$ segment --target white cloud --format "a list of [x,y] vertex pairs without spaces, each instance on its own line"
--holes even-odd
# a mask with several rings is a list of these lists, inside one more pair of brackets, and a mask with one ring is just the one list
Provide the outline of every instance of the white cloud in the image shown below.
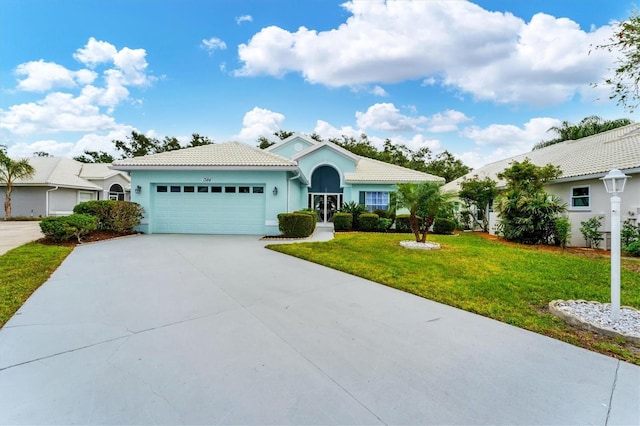
[[345,126],[339,129],[333,126],[329,123],[323,120],[317,120],[314,132],[321,136],[321,138],[326,139],[331,139],[335,138],[340,139],[342,136],[351,137],[358,139],[363,132],[362,130],[356,129],[350,126]]
[[388,96],[388,94],[385,90],[385,89],[380,86],[376,85],[372,90],[371,88],[371,94],[375,95],[376,96],[384,97]]
[[59,142],[55,140],[41,140],[31,143],[25,143],[23,142],[15,144],[8,148],[8,155],[13,158],[23,158],[32,157],[34,152],[45,152],[55,157],[64,157],[74,147],[74,143],[70,142]]
[[427,120],[428,126],[428,130],[435,133],[446,132],[450,132],[458,130],[458,125],[472,120],[463,113],[455,110],[447,110],[442,113],[435,114]]
[[[543,117],[541,118],[533,118],[522,126],[494,124],[485,128],[481,128],[477,126],[471,126],[463,130],[463,135],[468,138],[474,141],[475,144],[486,153],[481,157],[476,156],[473,161],[493,161],[521,154],[530,151],[535,144],[543,140],[552,137],[548,132],[548,128],[562,124],[558,119]],[[486,154],[492,148],[493,152]]]
[[275,26],[265,27],[237,49],[243,67],[235,71],[236,76],[274,75],[281,76],[291,72],[300,73],[307,81],[336,87],[398,82],[410,79],[422,79],[422,85],[442,84],[472,95],[477,99],[503,103],[556,104],[579,94],[591,83],[600,79],[612,65],[611,55],[601,51],[588,54],[591,46],[601,43],[612,33],[609,25],[587,32],[569,19],[537,14],[527,23],[509,13],[490,12],[470,2],[407,1],[397,2],[349,1],[342,5],[352,15],[339,27],[325,31],[317,31],[301,27],[294,33]]
[[220,39],[215,37],[211,37],[210,39],[203,39],[200,46],[203,49],[208,51],[210,55],[216,50],[225,50],[227,47],[225,42]]
[[117,50],[115,46],[107,42],[102,41],[98,41],[93,37],[91,37],[84,48],[80,48],[74,53],[73,57],[80,62],[92,68],[99,64],[112,62]]
[[274,133],[281,129],[281,125],[285,118],[286,117],[282,114],[258,107],[254,107],[254,109],[246,113],[243,119],[243,127],[238,135],[233,136],[233,138],[252,145],[256,144],[258,137],[263,136],[269,138],[273,138]]
[[378,130],[392,132],[404,132],[420,130],[419,125],[427,120],[425,117],[411,117],[401,114],[397,108],[391,103],[378,103],[371,106],[363,113],[359,111],[356,112],[357,125],[363,129],[368,130]]
[[239,25],[244,22],[252,22],[253,20],[252,16],[250,15],[243,15],[235,18],[237,24]]
[[55,63],[39,60],[21,64],[16,67],[15,73],[19,76],[26,76],[25,78],[18,81],[18,89],[27,91],[38,92],[42,92],[50,90],[55,87],[62,87],[71,88],[79,84],[88,84],[94,81],[97,76],[95,72],[85,69],[75,72]]

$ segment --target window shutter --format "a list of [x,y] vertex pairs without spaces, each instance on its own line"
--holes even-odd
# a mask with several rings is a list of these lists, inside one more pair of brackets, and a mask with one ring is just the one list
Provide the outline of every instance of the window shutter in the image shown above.
[[367,192],[361,191],[359,193],[359,204],[364,205],[365,205],[366,202],[365,197]]

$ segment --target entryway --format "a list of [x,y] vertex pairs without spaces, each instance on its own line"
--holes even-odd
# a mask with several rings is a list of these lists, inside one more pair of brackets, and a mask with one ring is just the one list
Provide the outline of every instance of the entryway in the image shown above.
[[310,193],[308,200],[308,208],[313,209],[318,214],[319,222],[322,223],[328,223],[333,222],[333,215],[342,207],[342,194],[338,193]]

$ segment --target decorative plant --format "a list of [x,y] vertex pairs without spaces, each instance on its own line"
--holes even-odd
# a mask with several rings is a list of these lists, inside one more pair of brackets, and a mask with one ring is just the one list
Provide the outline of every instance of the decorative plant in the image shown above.
[[600,243],[603,239],[603,237],[599,229],[602,225],[602,221],[604,218],[604,216],[594,216],[586,221],[582,221],[581,224],[580,231],[585,239],[587,244],[590,244],[591,249],[595,249],[599,247]]

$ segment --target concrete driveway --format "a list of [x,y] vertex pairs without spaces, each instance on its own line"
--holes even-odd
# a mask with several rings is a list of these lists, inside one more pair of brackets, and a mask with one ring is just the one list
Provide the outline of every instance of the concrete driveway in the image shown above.
[[78,247],[0,332],[0,424],[562,424],[640,424],[640,368],[548,338],[268,250],[254,237],[154,235],[125,238]]
[[8,221],[0,220],[0,255],[1,255],[14,248],[27,243],[44,237],[40,229],[39,221]]

